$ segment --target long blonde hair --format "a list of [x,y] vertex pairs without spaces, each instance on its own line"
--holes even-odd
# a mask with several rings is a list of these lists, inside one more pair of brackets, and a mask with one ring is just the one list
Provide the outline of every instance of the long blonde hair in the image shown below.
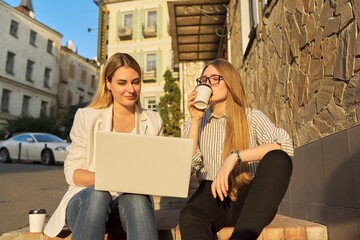
[[[249,148],[249,131],[246,112],[247,102],[244,90],[240,76],[237,70],[233,66],[233,65],[224,59],[219,58],[208,62],[203,71],[204,72],[209,65],[213,66],[224,79],[227,86],[228,92],[227,99],[225,100],[227,121],[224,142],[225,140],[222,156],[222,162],[230,155],[232,150],[241,150]],[[240,166],[236,166],[231,173],[229,177],[229,191],[228,193],[231,200],[235,201],[239,191],[241,191],[252,179],[251,175],[244,172],[240,174]]]
[[[124,53],[116,53],[110,57],[107,61],[101,73],[101,74],[97,90],[92,100],[88,106],[89,107],[97,109],[108,107],[113,103],[113,97],[111,91],[108,90],[106,86],[106,80],[111,82],[114,74],[118,68],[126,66],[131,68],[135,70],[139,75],[140,80],[141,78],[141,69],[138,63],[133,57],[128,54]],[[138,98],[136,104],[140,106],[140,101]]]

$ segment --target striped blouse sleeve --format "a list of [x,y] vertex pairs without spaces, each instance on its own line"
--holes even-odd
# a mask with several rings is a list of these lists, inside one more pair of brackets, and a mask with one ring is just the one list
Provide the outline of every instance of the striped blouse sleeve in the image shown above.
[[[195,153],[192,157],[191,174],[193,174],[200,170],[203,166],[202,154],[198,144],[197,145],[197,149]],[[183,126],[182,137],[183,138],[187,138],[188,132],[189,132],[191,119],[189,117],[185,122]]]
[[277,128],[265,114],[259,110],[252,109],[252,129],[257,145],[277,142],[280,145],[282,150],[286,152],[289,156],[293,157],[294,153],[293,142],[289,135],[285,130],[281,128]]

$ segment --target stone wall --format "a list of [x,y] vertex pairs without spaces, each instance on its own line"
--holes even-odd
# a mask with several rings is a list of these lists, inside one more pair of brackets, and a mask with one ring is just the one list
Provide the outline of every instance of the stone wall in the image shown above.
[[[295,147],[303,145],[357,124],[360,116],[360,89],[359,85],[360,65],[360,39],[359,35],[360,21],[360,2],[355,0],[273,0],[263,10],[259,9],[259,24],[256,30],[256,35],[246,55],[232,62],[238,67],[243,79],[249,103],[253,107],[261,109],[279,126],[284,128],[292,135]],[[231,36],[232,56],[238,56],[241,51],[241,42],[239,22],[234,20]],[[235,1],[231,0],[229,5],[234,9],[239,8]],[[239,11],[231,11],[232,16]]]
[[180,81],[182,99],[181,108],[183,111],[184,115],[184,119],[186,119],[190,116],[188,111],[187,104],[188,95],[196,86],[196,78],[200,77],[200,76],[205,65],[205,63],[201,61],[197,62],[184,62],[180,63],[179,71],[180,71]]

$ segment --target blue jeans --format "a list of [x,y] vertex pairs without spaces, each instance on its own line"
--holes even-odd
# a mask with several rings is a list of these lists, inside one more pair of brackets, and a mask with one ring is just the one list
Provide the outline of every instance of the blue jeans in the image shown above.
[[158,240],[158,233],[155,221],[150,197],[145,195],[127,194],[120,195],[113,201],[109,192],[95,190],[92,186],[81,191],[72,197],[68,204],[66,211],[66,222],[68,227],[72,232],[72,240],[86,240],[90,239],[94,240],[98,239],[103,240],[108,226],[109,231],[126,232],[127,240],[137,240],[139,239]]

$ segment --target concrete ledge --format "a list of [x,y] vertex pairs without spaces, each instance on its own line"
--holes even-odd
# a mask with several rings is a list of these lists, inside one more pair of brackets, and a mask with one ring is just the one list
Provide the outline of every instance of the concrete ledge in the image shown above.
[[[326,226],[312,222],[288,217],[280,215],[276,215],[275,219],[263,231],[257,240],[328,240]],[[181,240],[181,234],[178,225],[178,219],[179,209],[167,209],[156,211],[155,217],[158,225],[160,240]],[[71,232],[65,228],[61,233],[60,236],[55,238],[50,238],[41,233],[30,233],[28,228],[6,233],[1,236],[0,240],[71,240]],[[228,226],[217,233],[218,240],[228,240],[234,229]],[[126,240],[126,234],[107,234],[104,240]]]
[[[327,230],[326,226],[316,223],[299,219],[292,218],[277,214],[274,219],[263,231],[257,240],[327,240]],[[228,227],[222,229],[218,234],[218,240],[228,240],[231,235],[234,228]]]

